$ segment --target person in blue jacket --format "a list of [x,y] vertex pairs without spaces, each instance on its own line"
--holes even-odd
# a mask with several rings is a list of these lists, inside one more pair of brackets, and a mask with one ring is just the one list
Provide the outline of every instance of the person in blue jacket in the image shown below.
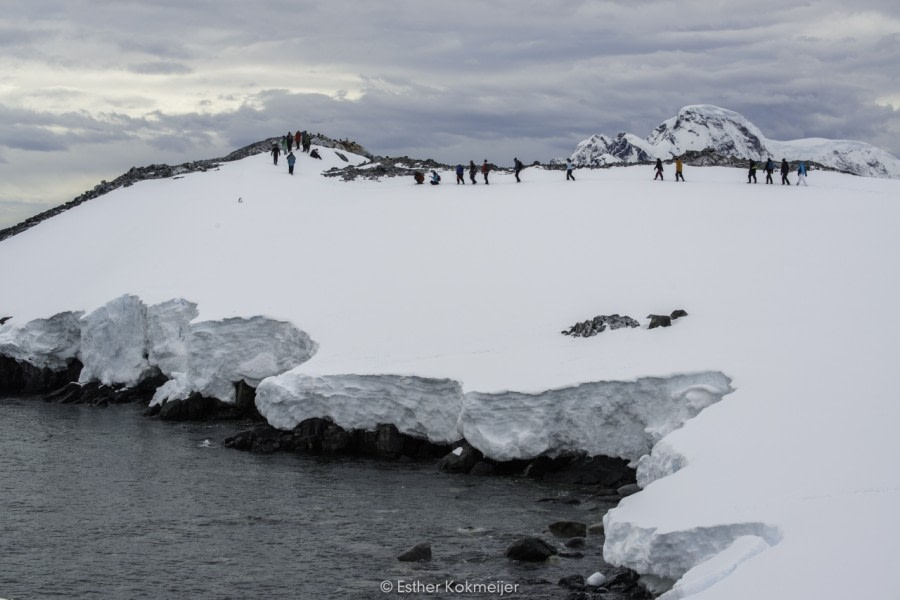
[[288,166],[290,176],[294,174],[294,166],[297,159],[292,151],[287,155],[286,159]]
[[773,174],[775,167],[775,165],[771,157],[769,157],[765,165],[766,179],[765,184],[774,184],[773,178]]
[[797,174],[798,172],[798,180],[796,184],[798,187],[801,183],[805,186],[809,186],[806,181],[807,169],[804,161],[800,161],[798,167]]
[[434,170],[431,171],[432,175],[432,176],[430,181],[431,185],[437,185],[440,183],[441,179],[440,175]]
[[455,169],[456,175],[457,184],[465,184],[464,175],[464,168],[462,164],[457,164]]

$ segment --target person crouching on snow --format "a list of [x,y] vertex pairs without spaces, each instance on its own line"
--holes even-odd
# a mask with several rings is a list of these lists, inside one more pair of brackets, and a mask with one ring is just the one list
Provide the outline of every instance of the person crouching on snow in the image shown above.
[[432,175],[432,176],[430,181],[431,185],[437,185],[440,183],[441,179],[440,175],[434,170],[431,171]]

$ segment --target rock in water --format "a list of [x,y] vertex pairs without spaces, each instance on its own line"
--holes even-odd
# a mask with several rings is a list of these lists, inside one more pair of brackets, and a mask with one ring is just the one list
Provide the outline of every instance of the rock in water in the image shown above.
[[559,521],[553,523],[548,526],[550,533],[557,537],[566,538],[585,537],[587,534],[587,524],[571,521]]
[[506,551],[505,556],[510,559],[528,562],[543,562],[549,557],[557,554],[557,550],[552,546],[540,538],[530,537],[523,537],[514,542]]
[[420,543],[397,557],[399,561],[406,562],[411,562],[428,561],[432,560],[432,554],[431,545],[428,543]]

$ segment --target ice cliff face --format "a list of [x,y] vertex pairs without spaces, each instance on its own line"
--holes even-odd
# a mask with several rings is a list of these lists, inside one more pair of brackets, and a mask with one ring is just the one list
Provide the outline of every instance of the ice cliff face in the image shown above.
[[293,371],[263,381],[257,389],[256,401],[258,409],[273,427],[289,430],[309,418],[327,418],[345,429],[374,430],[378,424],[393,424],[401,433],[439,443],[452,443],[460,439],[457,427],[463,395],[461,386],[457,381],[410,376],[388,375],[340,375],[320,377],[311,377]]
[[23,327],[17,327],[10,323],[0,326],[0,355],[29,363],[39,368],[48,368],[54,370],[64,369],[67,362],[78,357],[81,344],[81,327],[79,321],[84,312],[63,312],[49,318],[35,319]]
[[594,167],[616,164],[643,162],[658,159],[668,160],[690,151],[712,151],[722,156],[761,161],[771,157],[779,162],[783,157],[790,161],[802,160],[811,161],[842,171],[864,176],[888,178],[900,178],[900,160],[883,150],[862,142],[841,140],[805,139],[790,141],[768,140],[755,125],[739,113],[710,105],[695,105],[682,108],[677,116],[663,122],[644,140],[632,134],[620,133],[614,138],[599,134],[579,143],[570,157],[576,165]]
[[554,456],[567,453],[581,453],[619,457],[635,462],[648,453],[657,441],[732,391],[729,378],[717,371],[664,378],[643,378],[633,382],[596,382],[534,394],[509,392],[497,394],[468,393],[465,397],[459,422],[461,435],[485,455],[498,460],[524,459],[544,455]]

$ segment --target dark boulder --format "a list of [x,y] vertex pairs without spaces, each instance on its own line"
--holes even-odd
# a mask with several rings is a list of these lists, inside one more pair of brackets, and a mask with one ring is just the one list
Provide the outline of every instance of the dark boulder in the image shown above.
[[[483,459],[483,455],[477,450],[469,444],[464,442],[441,459],[438,465],[439,470],[448,473],[469,473],[476,464]],[[458,452],[461,447],[462,452]]]
[[586,547],[586,542],[585,538],[581,537],[574,537],[564,542],[565,547],[572,549],[582,549]]
[[682,317],[688,316],[687,312],[681,309],[675,309],[670,315],[671,320],[675,320]]
[[650,320],[649,329],[652,329],[660,327],[668,327],[672,324],[670,316],[666,315],[656,315],[652,314],[647,316]]
[[414,546],[414,547],[398,556],[397,559],[403,562],[407,562],[432,561],[432,551],[430,543],[421,543]]
[[76,359],[69,360],[66,367],[58,370],[37,367],[25,361],[21,361],[5,356],[0,356],[0,395],[38,394],[56,390],[63,386],[78,380],[83,364]]
[[496,470],[495,465],[490,462],[482,460],[478,462],[473,466],[469,472],[469,475],[476,476],[490,476],[495,474]]
[[620,497],[626,497],[634,494],[641,491],[641,487],[635,483],[624,485],[617,489],[617,492]]
[[558,583],[559,586],[571,589],[582,590],[584,589],[585,581],[583,576],[579,574],[575,574],[561,578]]
[[552,523],[548,527],[548,531],[556,537],[565,538],[585,537],[587,534],[587,525],[583,523],[572,521],[560,521]]
[[557,554],[557,550],[552,546],[540,538],[530,537],[524,537],[515,541],[506,551],[505,556],[510,559],[528,562],[543,562],[549,557]]

